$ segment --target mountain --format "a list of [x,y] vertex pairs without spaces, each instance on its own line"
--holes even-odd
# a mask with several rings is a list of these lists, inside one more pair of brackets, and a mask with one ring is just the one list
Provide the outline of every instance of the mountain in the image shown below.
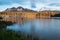
[[30,9],[29,9],[21,7],[20,5],[19,7],[15,8],[17,7],[8,8],[4,11],[35,11]]
[[43,7],[38,11],[51,11],[51,9],[47,7]]

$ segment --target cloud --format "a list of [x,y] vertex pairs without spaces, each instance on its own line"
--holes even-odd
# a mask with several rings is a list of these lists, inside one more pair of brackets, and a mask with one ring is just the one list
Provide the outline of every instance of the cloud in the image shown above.
[[16,3],[21,4],[26,4],[24,3],[28,2],[28,0],[0,0],[0,5],[8,5]]
[[0,5],[8,5],[14,2],[11,2],[13,1],[8,0],[0,0]]
[[[60,0],[35,0],[35,4],[31,3],[32,0],[0,0],[0,10],[3,10],[7,8],[11,7],[15,6],[13,7],[21,6],[25,8],[36,10],[40,10],[40,9],[45,7],[53,10],[53,9],[60,10],[59,7],[60,9]],[[34,2],[34,1],[33,0],[33,2]]]
[[60,3],[52,3],[50,4],[48,5],[50,6],[60,6]]

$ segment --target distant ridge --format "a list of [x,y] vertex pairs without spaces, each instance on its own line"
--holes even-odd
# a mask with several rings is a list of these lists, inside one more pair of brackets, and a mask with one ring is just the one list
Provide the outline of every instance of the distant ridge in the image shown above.
[[21,7],[20,5],[19,7],[15,8],[17,7],[8,8],[4,11],[15,11],[13,12],[18,11],[35,11],[30,9],[29,9]]
[[60,12],[60,10],[51,10],[50,8],[44,7],[42,8],[38,11],[33,10],[26,8],[24,8],[20,6],[16,7],[8,8],[5,10],[4,11],[14,12],[18,11],[19,12],[23,11],[32,12],[37,12],[46,11],[50,12],[48,11],[52,12],[50,11],[59,12]]

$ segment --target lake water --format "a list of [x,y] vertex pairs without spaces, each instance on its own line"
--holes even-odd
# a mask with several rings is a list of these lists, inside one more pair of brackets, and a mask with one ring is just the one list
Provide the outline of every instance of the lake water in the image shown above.
[[8,31],[9,30],[12,30],[17,32],[21,32],[25,34],[26,36],[26,34],[30,34],[39,38],[39,39],[52,40],[60,40],[60,19],[36,19],[34,20],[24,22],[26,23],[20,24],[19,25],[16,21],[16,24],[9,26],[7,26]]

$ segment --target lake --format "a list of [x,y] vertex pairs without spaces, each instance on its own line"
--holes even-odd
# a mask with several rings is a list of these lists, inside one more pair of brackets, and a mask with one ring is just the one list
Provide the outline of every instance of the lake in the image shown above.
[[20,24],[17,22],[14,24],[10,26],[6,26],[8,27],[5,29],[9,30],[12,30],[18,32],[20,32],[26,35],[31,35],[35,37],[38,37],[39,39],[50,40],[60,40],[60,19],[36,19],[28,21],[27,21],[22,24]]

